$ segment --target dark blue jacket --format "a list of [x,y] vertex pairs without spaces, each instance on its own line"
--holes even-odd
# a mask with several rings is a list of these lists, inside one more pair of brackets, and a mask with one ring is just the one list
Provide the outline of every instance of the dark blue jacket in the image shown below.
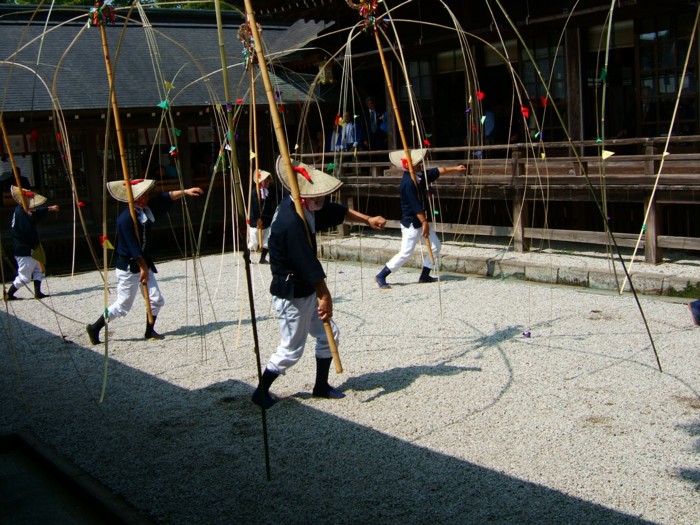
[[[423,179],[423,172],[414,172],[419,183],[417,188],[412,179],[408,171],[404,171],[399,190],[400,194],[400,201],[402,213],[401,223],[404,227],[408,227],[412,225],[416,228],[421,227],[421,223],[416,214],[425,211],[429,209],[429,204],[425,195],[426,183]],[[436,167],[426,170],[428,187],[433,182],[439,178],[439,168]],[[427,213],[425,218],[430,219]]]
[[46,217],[48,213],[48,207],[43,206],[36,208],[30,212],[25,212],[22,206],[18,205],[13,212],[11,226],[11,233],[13,241],[13,252],[15,256],[30,256],[33,249],[39,245],[40,241],[36,225],[37,221]]
[[314,285],[326,277],[321,264],[318,260],[315,232],[327,229],[342,224],[347,213],[348,208],[340,204],[327,202],[322,209],[314,213],[315,228],[311,233],[312,244],[308,242],[304,223],[296,212],[291,196],[286,196],[278,208],[276,216],[272,223],[268,245],[271,269],[273,276],[270,288],[270,294],[286,299],[305,297],[315,293]]
[[258,218],[262,218],[263,225],[263,229],[269,228],[273,217],[279,203],[278,193],[272,184],[268,189],[268,196],[264,199],[259,199],[262,203],[262,214],[260,214],[259,207],[258,198],[254,195],[251,196],[251,203],[249,213],[249,225],[255,228]]
[[[151,270],[157,272],[150,254],[149,244],[151,240],[152,221],[148,220],[139,226],[141,242],[137,238],[133,222],[128,207],[119,216],[116,223],[117,239],[115,250],[115,267],[121,270],[129,270],[133,273],[139,273],[139,267],[134,260],[142,256]],[[155,220],[157,220],[170,210],[174,202],[170,197],[169,192],[163,192],[150,197],[148,201],[148,207],[153,214]]]

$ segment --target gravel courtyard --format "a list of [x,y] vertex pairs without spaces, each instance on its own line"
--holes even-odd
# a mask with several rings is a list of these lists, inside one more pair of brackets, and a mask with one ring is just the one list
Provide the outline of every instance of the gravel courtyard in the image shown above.
[[[232,254],[160,263],[158,278],[167,302],[156,323],[165,341],[144,341],[145,310],[139,299],[130,315],[111,324],[107,361],[104,346],[90,346],[84,329],[106,306],[99,272],[48,278],[50,297],[39,304],[24,289],[16,294],[25,300],[3,303],[0,434],[26,429],[129,502],[150,521],[169,524],[300,523],[366,524],[451,523],[636,523],[697,524],[700,513],[700,328],[692,325],[684,301],[642,295],[640,299],[664,373],[660,372],[638,307],[630,295],[443,273],[440,285],[417,285],[418,271],[408,268],[391,275],[392,290],[380,291],[372,281],[377,265],[329,262],[326,269],[341,333],[340,350],[345,372],[330,378],[348,397],[334,402],[310,397],[315,367],[311,341],[300,363],[275,382],[272,392],[282,400],[266,413],[271,479],[267,481],[260,409],[249,401],[257,376],[252,324],[241,255]],[[262,367],[278,343],[278,330],[268,291],[269,266],[251,265]]]

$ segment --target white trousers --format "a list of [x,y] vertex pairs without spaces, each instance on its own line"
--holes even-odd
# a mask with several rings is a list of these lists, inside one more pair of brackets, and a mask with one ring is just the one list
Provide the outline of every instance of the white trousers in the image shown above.
[[31,256],[15,256],[18,266],[18,272],[12,284],[18,289],[27,284],[35,280],[43,281],[45,277],[45,273],[41,272],[39,262]]
[[[385,266],[393,272],[399,268],[411,258],[418,242],[425,242],[422,232],[422,228],[414,228],[412,225],[408,227],[401,225],[402,240],[400,250]],[[429,235],[433,256],[437,263],[441,244],[434,230],[430,227]],[[423,265],[432,270],[435,266],[431,261],[429,254],[426,254]]]
[[[109,320],[111,321],[117,318],[126,316],[132,307],[135,299],[138,295],[141,295],[139,281],[140,273],[134,273],[127,271],[116,269],[115,271],[117,279],[117,299],[108,309]],[[151,308],[152,316],[157,316],[160,310],[165,303],[164,298],[160,290],[154,273],[149,270],[149,280],[147,285]]]
[[[250,226],[248,228],[248,249],[251,251],[257,251],[259,248],[259,244],[258,229]],[[270,233],[270,228],[266,228],[262,230],[262,248],[267,249],[268,247],[268,241]]]
[[[284,374],[286,370],[296,364],[303,354],[307,338],[310,333],[316,340],[315,355],[319,358],[332,358],[329,342],[325,332],[324,326],[318,314],[318,302],[316,294],[305,297],[288,300],[273,296],[273,305],[277,312],[281,338],[279,345],[267,364],[267,368],[278,374]],[[336,345],[339,344],[339,329],[331,318],[331,325]]]

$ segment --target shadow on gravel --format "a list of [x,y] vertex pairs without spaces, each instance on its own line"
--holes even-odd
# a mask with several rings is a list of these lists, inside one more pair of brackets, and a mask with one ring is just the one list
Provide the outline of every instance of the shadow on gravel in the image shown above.
[[[78,288],[67,291],[55,292],[49,289],[50,294],[52,297],[73,296],[79,296],[83,294],[97,293],[103,290],[103,286],[88,286],[90,287]],[[114,283],[111,287],[114,288]],[[50,287],[50,280],[49,285]]]
[[[181,326],[173,330],[167,332],[163,332],[163,335],[173,336],[196,335],[196,336],[205,335],[221,330],[227,327],[237,325],[239,324],[239,320],[232,320],[230,321],[219,321],[211,322],[200,325],[187,325]],[[241,319],[240,323],[244,325],[250,324],[250,319]],[[259,318],[257,322],[261,322]]]
[[420,376],[431,376],[435,377],[456,375],[465,372],[478,372],[482,369],[478,367],[461,367],[442,364],[431,366],[423,366],[425,365],[396,368],[379,372],[368,373],[352,377],[338,387],[343,391],[349,390],[370,392],[378,389],[382,390],[363,402],[370,402],[384,395],[395,393],[405,389],[415,382]]
[[[98,403],[103,371],[101,354],[76,345],[63,345],[60,338],[20,321],[27,345],[17,345],[17,355],[11,355],[7,345],[0,352],[0,433],[26,428],[154,521],[169,524],[267,523],[410,524],[414,523],[639,524],[647,521],[412,444],[317,409],[332,410],[324,401],[302,402],[288,397],[267,412],[272,480],[266,481],[260,410],[250,402],[252,386],[236,380],[223,381],[199,390],[188,390],[111,360],[105,402]],[[478,371],[470,368],[441,365],[401,368],[350,379],[344,387],[365,390],[382,387],[386,392],[408,387],[420,374],[447,375]],[[34,506],[22,509],[12,506],[2,509],[3,519],[13,523],[35,522],[33,512],[56,499],[36,495]],[[7,324],[6,313],[0,312],[0,335]]]
[[[679,475],[684,479],[694,484],[697,490],[700,491],[700,470],[696,469],[679,469]],[[696,437],[696,441],[694,447],[694,451],[696,454],[700,454],[700,420],[699,422],[685,426],[684,428],[690,436]],[[692,408],[700,408],[700,401],[696,399],[692,399],[690,400],[686,399]]]

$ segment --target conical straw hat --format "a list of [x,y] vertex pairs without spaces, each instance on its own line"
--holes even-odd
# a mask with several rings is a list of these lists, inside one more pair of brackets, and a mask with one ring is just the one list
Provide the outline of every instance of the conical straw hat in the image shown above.
[[[405,157],[405,150],[397,150],[389,153],[389,158],[392,164],[397,167],[403,169],[408,169],[409,166],[404,166],[403,161]],[[415,166],[421,162],[425,156],[427,149],[415,149],[413,150],[409,150],[411,157],[412,162],[412,166]]]
[[[292,161],[292,166],[294,170],[299,190],[300,196],[306,198],[322,196],[328,195],[336,191],[342,186],[342,182],[332,176],[327,174],[322,171],[297,161]],[[284,166],[281,157],[278,157],[276,164],[277,173],[286,189],[291,190],[285,167]]]
[[[123,179],[119,181],[111,181],[107,183],[107,187],[108,191],[112,197],[121,202],[128,202],[128,196],[126,187],[126,183]],[[130,181],[134,200],[138,199],[155,186],[155,180],[151,179],[136,179]]]
[[[44,204],[47,200],[47,198],[31,190],[22,189],[26,205],[30,209],[38,207]],[[20,196],[20,188],[12,184],[11,189],[11,194],[14,200],[19,204],[23,203]]]

